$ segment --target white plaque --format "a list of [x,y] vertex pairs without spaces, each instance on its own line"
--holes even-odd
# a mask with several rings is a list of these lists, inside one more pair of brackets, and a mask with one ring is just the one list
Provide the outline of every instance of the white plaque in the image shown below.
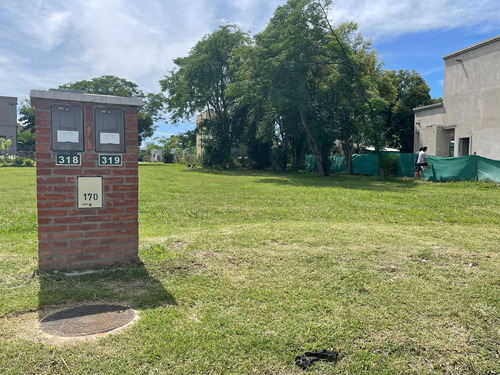
[[120,143],[120,134],[118,133],[107,133],[101,132],[100,135],[100,143],[103,144],[115,144],[119,145]]
[[78,208],[103,208],[103,203],[102,196],[103,192],[102,181],[102,177],[78,177],[77,181],[78,197]]
[[57,142],[63,142],[78,143],[79,141],[79,132],[77,131],[69,131],[57,130]]

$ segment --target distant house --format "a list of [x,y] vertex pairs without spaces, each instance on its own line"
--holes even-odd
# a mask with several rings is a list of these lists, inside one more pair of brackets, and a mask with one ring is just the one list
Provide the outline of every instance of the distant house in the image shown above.
[[150,155],[151,161],[162,161],[162,150],[158,149],[152,149]]
[[17,151],[17,97],[12,97],[0,96],[0,138],[6,139],[10,139],[12,142],[9,152],[9,154],[15,155]]
[[203,142],[209,139],[209,135],[207,135],[205,130],[201,126],[202,121],[212,119],[216,115],[214,109],[206,110],[201,113],[201,114],[197,116],[196,121],[197,132],[196,139],[196,154],[198,158],[202,158],[203,154]]
[[[196,121],[196,155],[198,159],[202,159],[204,150],[204,143],[210,140],[212,136],[207,129],[201,126],[204,120],[210,120],[216,117],[216,113],[214,109],[209,109],[211,110],[206,110],[197,116]],[[248,148],[245,144],[240,144],[235,147],[231,147],[231,156],[236,157],[248,156]]]
[[414,109],[415,118],[414,131],[414,149],[424,146],[428,147],[428,154],[445,157],[469,155],[474,153],[490,159],[500,160],[500,35],[493,38],[457,51],[443,57],[444,63],[444,79],[443,102]]

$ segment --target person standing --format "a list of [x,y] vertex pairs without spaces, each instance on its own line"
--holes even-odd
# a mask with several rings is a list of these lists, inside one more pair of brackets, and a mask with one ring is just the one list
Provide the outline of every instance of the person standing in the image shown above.
[[418,160],[419,154],[422,150],[424,148],[420,147],[418,151],[414,154],[414,161],[415,173],[414,178],[417,179],[421,179],[421,169],[419,165],[418,167]]
[[423,171],[424,167],[426,169],[431,168],[428,162],[426,151],[427,151],[427,147],[423,147],[422,149],[423,150],[419,152],[418,157],[417,165],[420,167],[420,179],[423,179]]

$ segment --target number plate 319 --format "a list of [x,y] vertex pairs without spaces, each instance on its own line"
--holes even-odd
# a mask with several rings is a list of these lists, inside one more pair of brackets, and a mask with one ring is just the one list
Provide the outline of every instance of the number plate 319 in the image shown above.
[[112,155],[100,154],[99,157],[99,165],[102,166],[121,166],[122,164],[122,155]]

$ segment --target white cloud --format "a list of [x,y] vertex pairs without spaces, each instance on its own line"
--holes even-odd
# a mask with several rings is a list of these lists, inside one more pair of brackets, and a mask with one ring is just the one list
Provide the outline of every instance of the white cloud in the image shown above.
[[360,30],[366,37],[373,39],[382,38],[386,39],[404,34],[440,29],[448,29],[478,25],[484,29],[488,27],[497,29],[500,18],[500,7],[497,0],[480,0],[472,2],[468,0],[443,1],[429,0],[380,0],[376,1],[362,0],[353,1],[345,0],[337,0],[333,5],[331,17],[336,24],[350,20],[357,22]]
[[[146,92],[159,91],[159,81],[173,66],[172,59],[187,55],[196,42],[225,22],[236,24],[243,30],[256,34],[264,29],[277,6],[285,4],[286,0],[56,0],[1,0],[0,5],[0,54],[1,58],[0,73],[0,95],[26,97],[33,88],[46,89],[66,83],[95,77],[106,74],[116,75],[135,82]],[[473,25],[482,31],[497,27],[500,16],[497,0],[457,1],[415,0],[336,0],[333,6],[331,15],[335,24],[348,20],[355,20],[366,38],[385,39],[409,33],[444,28],[464,28]]]

